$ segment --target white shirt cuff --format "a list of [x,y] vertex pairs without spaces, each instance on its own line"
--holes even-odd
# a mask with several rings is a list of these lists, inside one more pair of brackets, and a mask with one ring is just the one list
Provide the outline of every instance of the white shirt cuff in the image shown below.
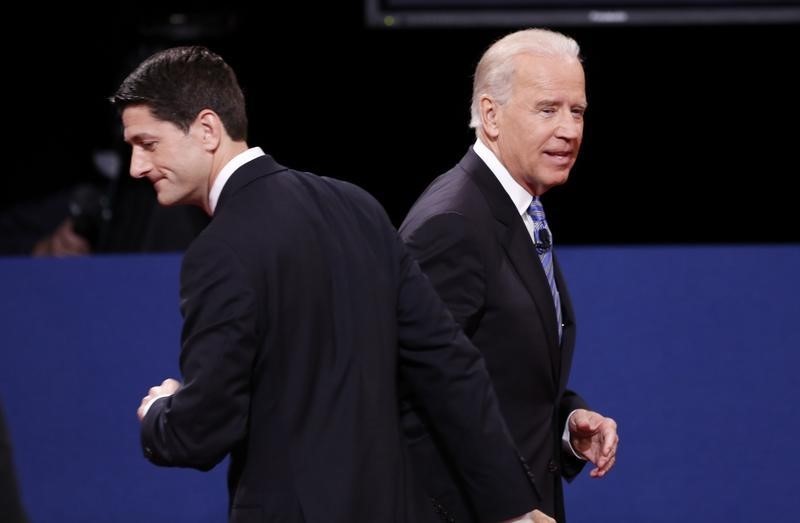
[[574,450],[571,444],[570,440],[569,425],[569,421],[571,417],[576,411],[578,409],[571,411],[568,417],[562,434],[562,446],[564,450],[570,452],[577,458],[584,461],[587,461],[587,459]]
[[146,415],[148,411],[154,402],[159,399],[165,397],[172,395],[173,394],[162,394],[150,399],[144,406],[143,409],[142,417],[143,419]]

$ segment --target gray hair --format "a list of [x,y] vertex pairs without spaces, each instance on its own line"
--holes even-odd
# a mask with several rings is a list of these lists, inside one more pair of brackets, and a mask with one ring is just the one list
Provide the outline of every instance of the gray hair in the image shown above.
[[580,48],[575,40],[561,33],[545,29],[533,28],[510,33],[497,41],[484,53],[476,68],[473,86],[470,127],[479,130],[482,126],[480,117],[479,106],[481,96],[488,94],[500,104],[506,103],[511,96],[512,77],[514,70],[514,57],[523,54],[531,54],[543,56],[561,56],[580,60]]

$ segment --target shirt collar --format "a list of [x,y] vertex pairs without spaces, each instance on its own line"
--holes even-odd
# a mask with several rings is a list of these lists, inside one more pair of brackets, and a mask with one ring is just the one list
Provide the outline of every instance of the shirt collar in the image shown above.
[[514,179],[491,150],[478,138],[473,146],[474,151],[484,162],[498,180],[511,199],[518,211],[519,215],[525,216],[528,208],[532,200],[532,196]]
[[209,208],[213,216],[221,192],[231,175],[239,168],[250,161],[261,156],[265,155],[264,151],[259,147],[253,147],[233,157],[222,169],[219,173],[213,184],[209,194]]

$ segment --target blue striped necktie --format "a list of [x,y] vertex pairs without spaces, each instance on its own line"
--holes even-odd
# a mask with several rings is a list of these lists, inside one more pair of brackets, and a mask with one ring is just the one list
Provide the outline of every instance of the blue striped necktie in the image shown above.
[[562,316],[559,292],[555,282],[554,273],[552,248],[552,236],[550,233],[542,204],[538,197],[534,197],[527,211],[533,222],[534,238],[536,249],[546,275],[554,301],[559,337],[559,341],[561,340],[562,330]]

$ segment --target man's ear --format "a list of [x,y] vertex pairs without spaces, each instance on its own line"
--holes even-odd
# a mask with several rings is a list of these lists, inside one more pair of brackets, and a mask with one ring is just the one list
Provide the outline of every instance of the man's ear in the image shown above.
[[213,111],[209,109],[203,109],[197,116],[192,126],[197,133],[205,149],[209,151],[215,151],[219,146],[225,131],[219,116]]
[[491,96],[485,94],[481,96],[479,103],[479,111],[482,127],[487,136],[491,138],[496,138],[499,133],[498,117],[499,105]]

